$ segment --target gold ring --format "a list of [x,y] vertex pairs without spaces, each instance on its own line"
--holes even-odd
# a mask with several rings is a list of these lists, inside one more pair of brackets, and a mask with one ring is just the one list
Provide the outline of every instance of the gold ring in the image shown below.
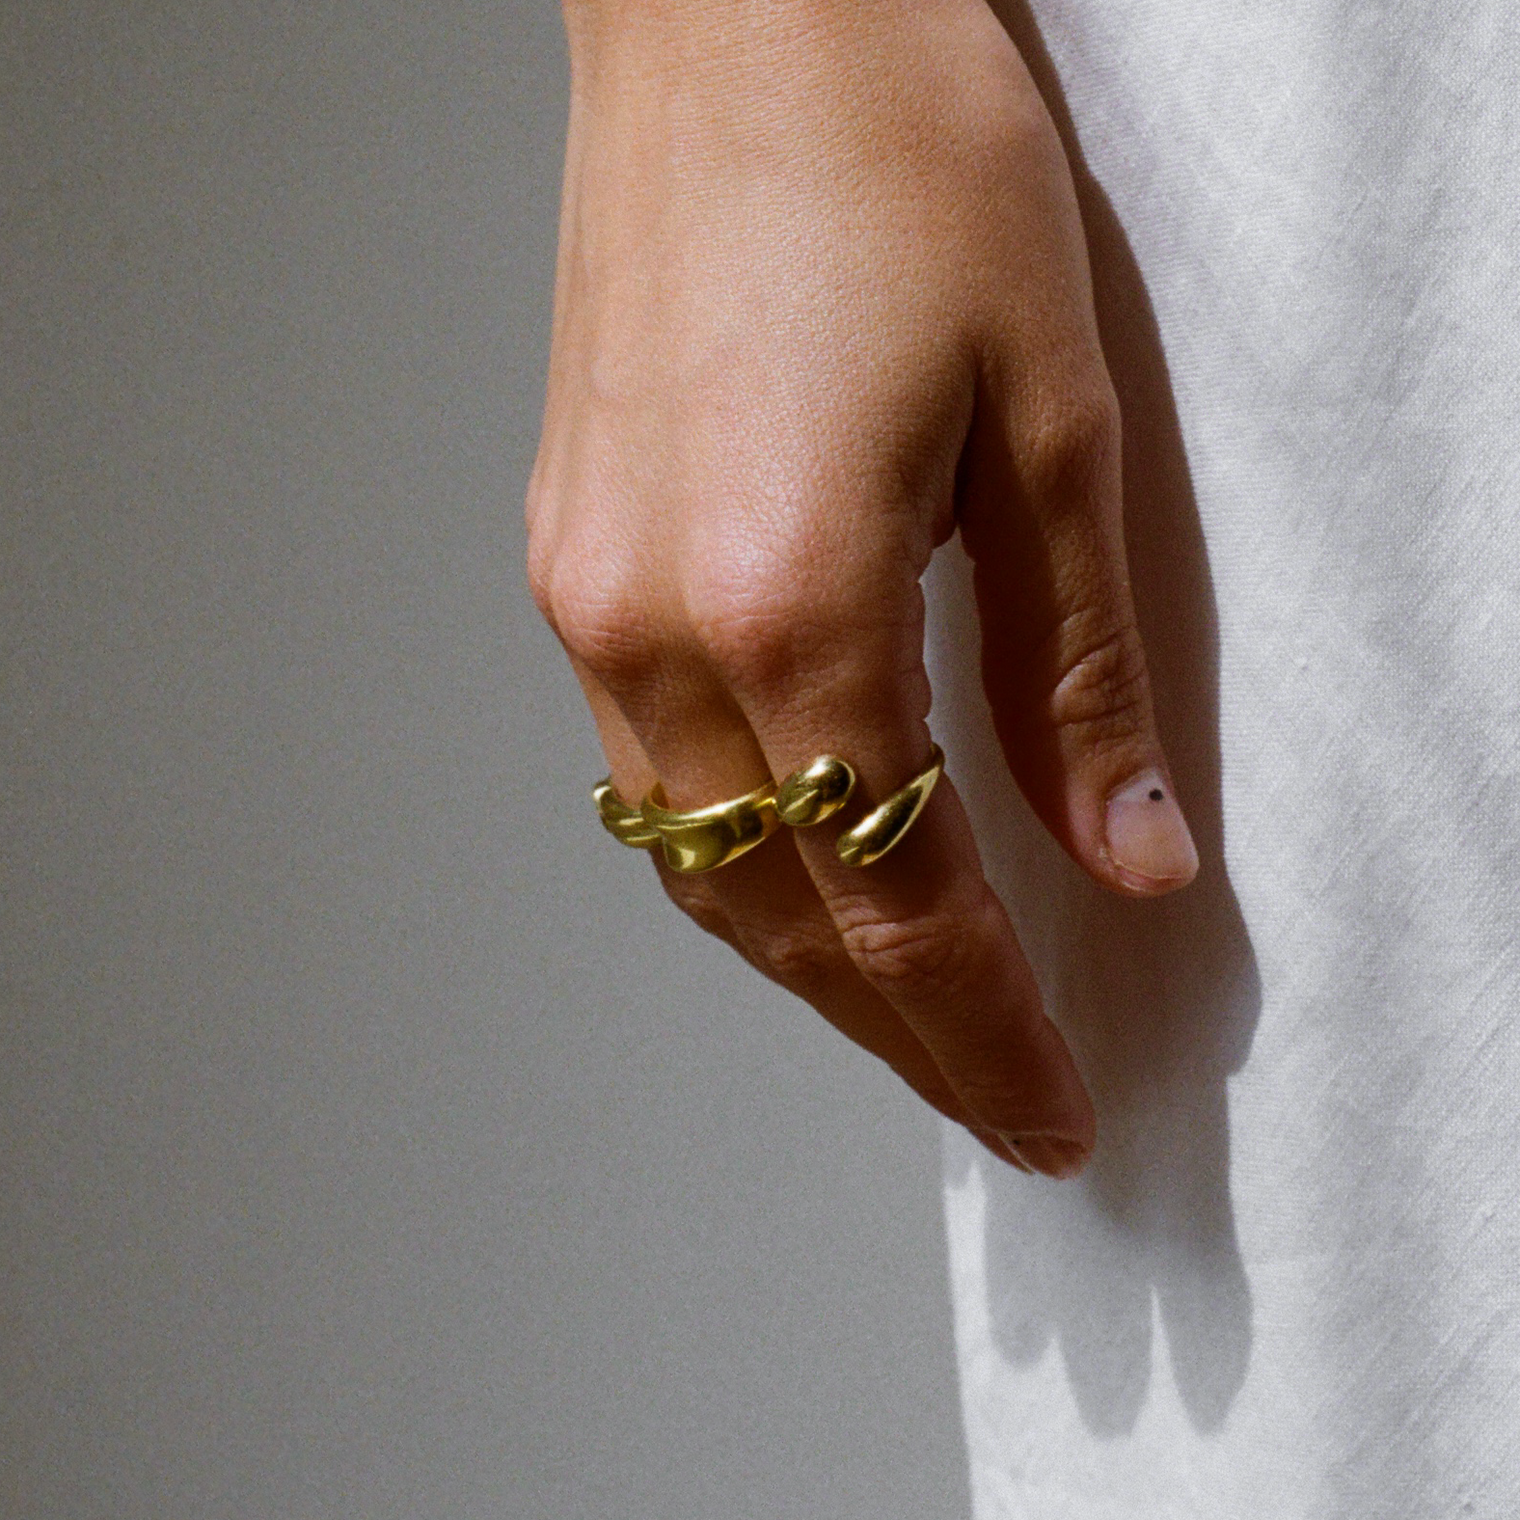
[[716,869],[734,860],[766,839],[780,824],[776,806],[776,785],[769,781],[741,797],[689,811],[679,811],[668,808],[662,788],[658,783],[640,805],[642,820],[654,830],[662,846],[666,864],[677,873],[690,874]]
[[779,786],[776,793],[777,812],[782,822],[794,828],[811,827],[834,815],[848,800],[856,784],[855,772],[845,761],[830,755],[824,755],[789,775]]
[[613,837],[630,848],[651,849],[660,842],[660,836],[644,819],[639,809],[624,801],[615,789],[610,776],[597,783],[591,793],[602,824]]
[[[737,798],[685,812],[669,808],[658,782],[637,809],[622,799],[606,777],[592,791],[603,826],[623,845],[647,850],[660,845],[669,868],[685,875],[709,871],[731,862],[769,837],[783,823],[796,828],[812,827],[837,813],[848,801],[856,785],[855,771],[839,757],[824,755],[789,775],[779,786],[768,782]],[[861,868],[874,863],[895,847],[915,823],[944,769],[944,754],[937,745],[932,745],[930,764],[838,838],[835,851],[844,864]]]
[[852,827],[845,831],[836,842],[836,854],[845,865],[865,867],[880,859],[900,842],[919,816],[944,769],[944,756],[938,745],[933,745],[929,765]]

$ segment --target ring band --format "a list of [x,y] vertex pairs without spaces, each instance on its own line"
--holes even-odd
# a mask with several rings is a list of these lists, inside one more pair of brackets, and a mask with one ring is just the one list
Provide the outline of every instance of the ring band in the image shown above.
[[660,836],[644,819],[640,810],[628,803],[616,792],[610,776],[596,784],[591,793],[602,824],[613,837],[630,848],[651,849],[660,842]]
[[658,783],[640,805],[642,820],[657,833],[668,867],[684,875],[718,869],[758,845],[781,825],[776,806],[776,784],[769,781],[738,798],[689,811],[671,810],[665,803],[663,788]]
[[842,834],[836,842],[836,852],[843,864],[860,867],[868,866],[880,859],[898,844],[918,818],[943,771],[944,756],[938,745],[932,745],[930,764],[856,824]]
[[[740,797],[692,810],[671,810],[658,782],[637,809],[618,795],[609,776],[594,786],[592,795],[604,828],[623,845],[646,850],[661,847],[667,865],[677,873],[692,874],[713,870],[731,862],[768,838],[783,823],[795,828],[812,827],[837,813],[848,801],[857,783],[854,769],[836,756],[824,755],[789,775],[779,786],[769,781]],[[870,866],[894,848],[917,820],[944,769],[944,756],[938,745],[932,745],[930,764],[839,837],[834,848],[842,863],[855,867]]]

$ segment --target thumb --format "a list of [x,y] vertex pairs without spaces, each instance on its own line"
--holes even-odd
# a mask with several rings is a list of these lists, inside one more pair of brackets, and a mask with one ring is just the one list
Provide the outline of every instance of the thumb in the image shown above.
[[1039,407],[1037,426],[1020,416],[979,417],[969,442],[961,506],[962,539],[973,561],[982,637],[983,676],[997,731],[1011,771],[1038,817],[1075,860],[1103,885],[1130,895],[1158,895],[1189,883],[1199,861],[1156,731],[1145,654],[1134,613],[1122,533],[1121,434],[1117,406],[1106,376],[1080,399]]

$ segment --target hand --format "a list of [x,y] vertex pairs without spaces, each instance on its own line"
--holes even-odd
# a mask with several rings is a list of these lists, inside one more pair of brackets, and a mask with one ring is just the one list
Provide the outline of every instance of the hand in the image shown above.
[[[547,416],[529,499],[530,575],[537,602],[571,655],[621,795],[637,800],[659,779],[676,808],[722,801],[831,752],[855,765],[863,797],[880,801],[928,762],[921,576],[935,548],[958,527],[976,566],[984,678],[1009,766],[1042,823],[1100,884],[1141,897],[1185,885],[1198,865],[1156,734],[1123,553],[1118,411],[1096,333],[1084,239],[1069,172],[1053,126],[1018,54],[982,0],[783,0],[728,6],[648,3],[570,7],[573,85]],[[660,870],[667,892],[694,919],[892,1066],[924,1098],[1005,1158],[1060,1177],[1081,1169],[1095,1141],[1093,1106],[982,868],[961,802],[947,777],[899,848],[869,868],[846,868],[832,850],[833,827],[781,832],[733,864],[697,877]]]

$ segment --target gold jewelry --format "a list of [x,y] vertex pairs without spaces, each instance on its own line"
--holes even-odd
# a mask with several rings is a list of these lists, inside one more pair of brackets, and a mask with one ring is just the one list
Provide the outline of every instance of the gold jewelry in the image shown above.
[[764,840],[779,827],[775,783],[769,781],[741,797],[689,811],[676,811],[666,806],[664,790],[658,783],[640,805],[643,821],[654,830],[663,847],[665,861],[672,870],[688,875],[718,868],[737,858]]
[[[779,786],[769,782],[738,798],[685,812],[669,808],[659,782],[637,809],[620,798],[608,777],[597,784],[592,794],[604,827],[621,843],[632,848],[651,849],[659,845],[670,868],[685,875],[704,872],[729,863],[768,838],[782,823],[798,828],[812,827],[834,815],[847,803],[856,785],[855,771],[839,757],[824,755],[789,775]],[[896,846],[917,819],[944,769],[944,753],[934,744],[929,765],[836,840],[836,853],[845,865],[863,867],[874,863]]]
[[631,848],[650,849],[660,842],[660,836],[644,819],[640,810],[624,801],[616,791],[610,776],[596,784],[591,793],[602,824],[611,835],[621,843]]
[[944,756],[938,745],[933,745],[930,764],[854,826],[843,833],[836,842],[836,852],[843,863],[852,866],[868,866],[881,858],[901,840],[918,817],[943,771]]
[[789,775],[777,789],[775,802],[781,822],[795,828],[810,827],[824,821],[845,805],[856,784],[855,772],[847,763],[837,757],[824,755]]

